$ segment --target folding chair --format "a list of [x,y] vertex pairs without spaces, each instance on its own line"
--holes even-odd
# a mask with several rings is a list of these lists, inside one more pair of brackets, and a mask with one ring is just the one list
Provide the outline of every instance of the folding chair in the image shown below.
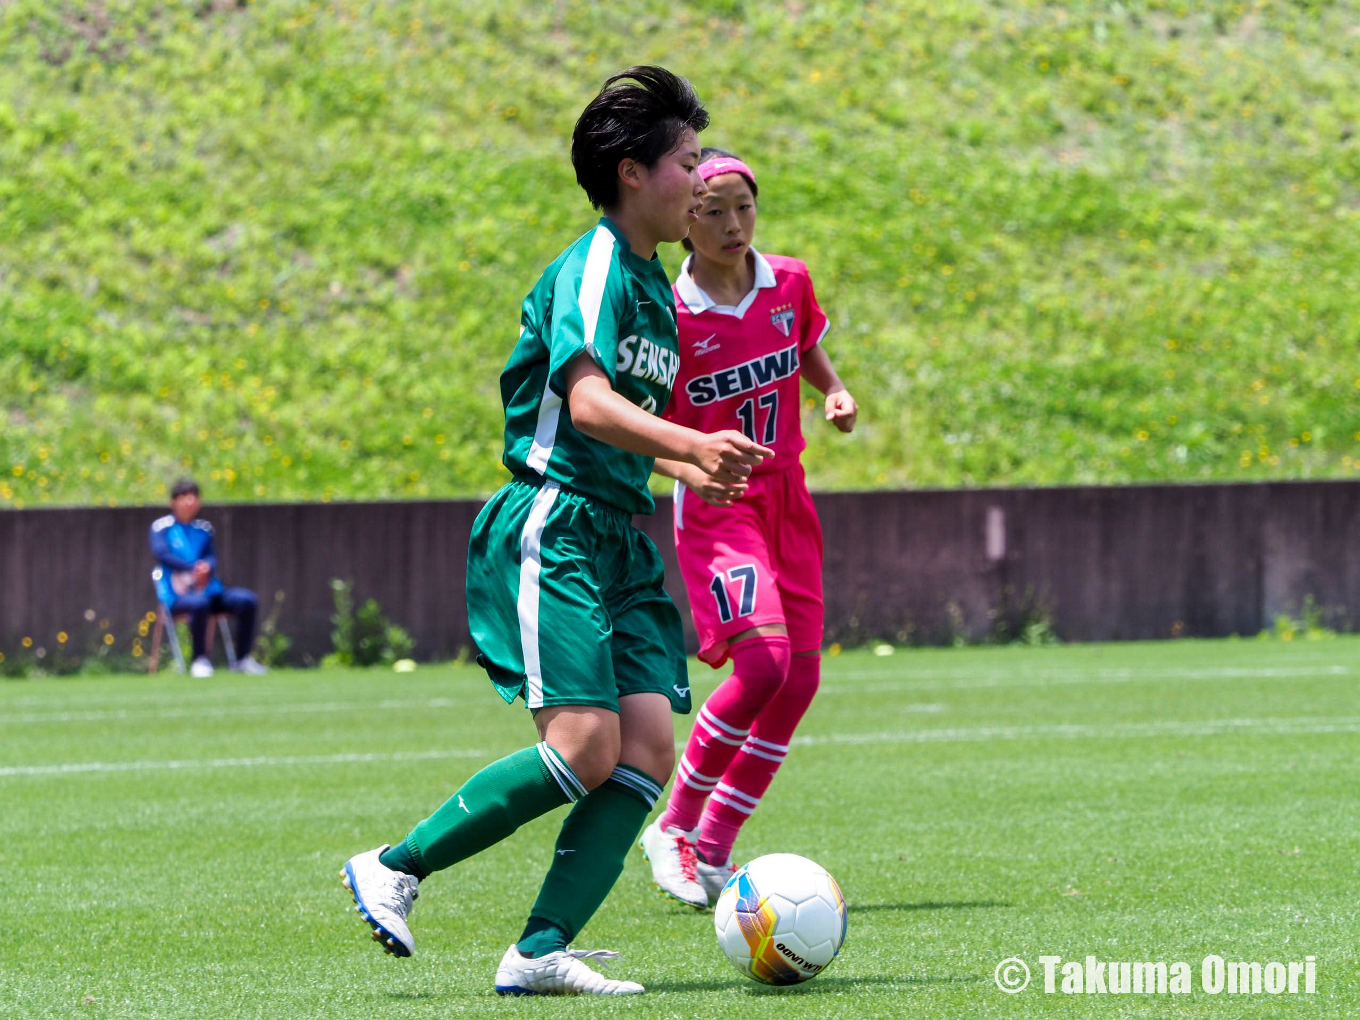
[[[186,665],[177,630],[176,622],[189,620],[190,613],[172,614],[167,606],[158,597],[155,622],[151,637],[151,645],[148,658],[148,671],[154,673],[158,670],[161,641],[163,634],[170,645],[177,672],[182,673],[186,672]],[[205,652],[211,659],[214,640],[214,625],[220,630],[225,655],[229,667],[234,667],[236,663],[235,649],[227,618],[230,614],[219,613],[209,615]],[[153,582],[159,580],[162,568],[158,567],[152,574]]]

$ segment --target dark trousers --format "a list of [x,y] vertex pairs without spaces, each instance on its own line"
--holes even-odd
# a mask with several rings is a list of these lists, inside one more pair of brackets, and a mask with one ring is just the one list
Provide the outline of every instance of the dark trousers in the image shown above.
[[250,654],[253,646],[257,598],[252,591],[241,588],[226,588],[212,597],[195,591],[178,597],[171,608],[172,614],[189,613],[194,659],[206,656],[206,638],[210,614],[225,613],[233,614],[237,620],[236,646],[242,658]]

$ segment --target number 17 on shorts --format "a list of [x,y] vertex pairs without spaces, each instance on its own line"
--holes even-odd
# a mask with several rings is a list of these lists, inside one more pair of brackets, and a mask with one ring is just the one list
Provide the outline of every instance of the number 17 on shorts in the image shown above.
[[[755,563],[745,563],[728,569],[725,573],[715,573],[709,589],[714,598],[719,621],[724,624],[731,623],[735,617],[751,617],[756,611],[758,592],[758,571]],[[733,594],[729,595],[729,585]]]

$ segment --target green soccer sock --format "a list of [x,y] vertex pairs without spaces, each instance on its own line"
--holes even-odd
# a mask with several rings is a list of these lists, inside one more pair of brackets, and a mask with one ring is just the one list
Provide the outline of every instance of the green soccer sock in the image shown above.
[[411,831],[403,845],[389,849],[380,858],[381,864],[420,878],[450,866],[501,841],[525,823],[558,806],[584,798],[587,792],[571,768],[545,741],[490,764],[471,777],[443,805]]
[[572,941],[597,910],[620,875],[627,854],[639,834],[645,820],[662,791],[662,785],[638,769],[619,764],[606,782],[578,802],[566,818],[557,840],[555,856],[530,915],[529,923],[518,945],[523,954],[536,956],[562,949]]

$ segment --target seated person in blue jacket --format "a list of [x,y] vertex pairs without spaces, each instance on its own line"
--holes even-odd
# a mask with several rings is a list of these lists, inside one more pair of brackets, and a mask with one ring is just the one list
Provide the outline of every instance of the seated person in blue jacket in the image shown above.
[[151,549],[160,566],[156,579],[158,597],[172,615],[189,614],[193,648],[191,675],[197,678],[210,677],[214,670],[205,650],[210,614],[227,613],[236,616],[238,624],[237,644],[244,653],[233,668],[243,673],[262,674],[267,671],[250,653],[253,646],[257,597],[252,591],[242,588],[227,588],[217,576],[212,525],[198,518],[201,502],[198,484],[191,479],[181,479],[172,486],[170,504],[173,513],[156,520],[150,530]]

